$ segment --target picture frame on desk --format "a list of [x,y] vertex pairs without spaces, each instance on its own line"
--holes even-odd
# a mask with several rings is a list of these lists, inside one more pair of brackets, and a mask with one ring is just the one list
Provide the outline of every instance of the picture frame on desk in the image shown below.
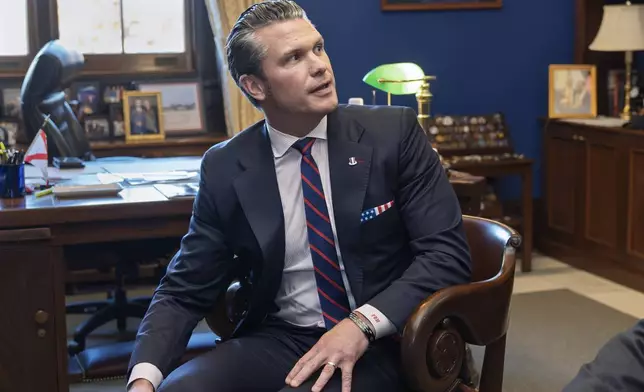
[[146,92],[152,92],[156,91],[161,93],[163,105],[163,113],[166,135],[171,136],[181,135],[185,136],[205,133],[207,128],[206,124],[204,103],[203,96],[203,85],[197,80],[174,80],[172,81],[144,81],[137,83],[139,91]]
[[461,10],[484,9],[497,9],[502,8],[502,0],[461,0],[459,1],[451,0],[381,0],[381,9],[384,11],[420,11],[443,10]]
[[592,118],[597,117],[597,71],[595,65],[585,64],[551,64],[549,67],[549,85],[548,89],[549,103],[549,108],[548,112],[549,118]]
[[112,137],[116,139],[124,139],[125,135],[124,112],[122,103],[115,103],[109,105],[109,117]]
[[124,91],[123,96],[123,107],[125,131],[125,138],[126,142],[133,142],[156,141],[165,140],[165,134],[162,99],[161,92]]
[[102,101],[102,96],[100,92],[100,82],[76,82],[71,85],[71,99],[78,102],[78,111],[77,115],[80,122],[87,116],[90,116],[98,114]]
[[20,86],[15,87],[11,86],[9,87],[2,87],[0,91],[0,117],[14,119],[19,119],[21,116],[20,91]]
[[84,120],[84,129],[86,137],[89,141],[93,141],[110,140],[111,138],[110,124],[108,116],[87,116]]

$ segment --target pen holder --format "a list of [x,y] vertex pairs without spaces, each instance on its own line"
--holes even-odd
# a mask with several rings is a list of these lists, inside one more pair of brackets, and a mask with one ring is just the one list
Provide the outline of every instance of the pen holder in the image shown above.
[[0,164],[0,198],[22,198],[25,194],[25,174],[24,163],[22,164]]

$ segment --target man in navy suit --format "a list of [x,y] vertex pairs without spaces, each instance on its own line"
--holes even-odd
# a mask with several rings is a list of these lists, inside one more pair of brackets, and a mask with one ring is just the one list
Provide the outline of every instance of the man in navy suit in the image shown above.
[[576,376],[568,385],[564,387],[563,392],[610,392],[614,391],[631,392],[639,392],[644,390],[644,320],[640,320],[637,324],[630,329],[615,336],[602,347],[594,360],[582,367]]
[[[265,118],[230,140],[210,149],[203,158],[199,193],[196,198],[188,232],[160,284],[140,328],[130,365],[128,387],[133,391],[271,391],[404,391],[397,338],[416,307],[436,290],[470,281],[471,262],[458,201],[438,159],[410,108],[339,106],[333,73],[323,39],[297,4],[289,0],[274,0],[256,4],[242,14],[227,39],[228,64],[232,76],[249,100],[264,112]],[[248,269],[251,291],[246,314],[236,327],[233,337],[209,352],[174,369],[196,324],[212,309],[216,298],[227,289],[232,273]]]

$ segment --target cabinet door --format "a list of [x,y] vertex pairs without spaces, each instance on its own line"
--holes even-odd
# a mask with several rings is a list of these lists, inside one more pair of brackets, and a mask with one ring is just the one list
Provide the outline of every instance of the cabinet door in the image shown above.
[[[60,329],[64,327],[64,322],[55,318],[57,302],[55,279],[61,275],[56,268],[56,261],[49,246],[31,242],[26,242],[12,245],[0,242],[0,269],[1,273],[0,296],[0,392],[19,391],[60,391],[60,387],[66,385],[64,378],[66,373],[66,356],[59,354]],[[64,331],[61,339],[64,341]]]
[[629,258],[641,268],[643,268],[644,254],[644,143],[639,146],[634,146],[628,150],[628,163],[627,178],[628,184],[627,221],[626,248]]
[[617,137],[603,132],[588,132],[577,137],[585,144],[586,152],[586,174],[584,182],[585,208],[583,217],[584,247],[590,251],[603,253],[606,257],[615,258],[617,249],[618,235],[618,216],[624,216],[617,213],[620,206],[619,199],[622,195],[618,191],[623,174],[618,168],[623,166],[619,163],[622,158],[618,152]]
[[572,244],[578,243],[581,207],[580,203],[583,199],[583,194],[580,186],[584,172],[584,163],[585,151],[583,143],[567,135],[551,132],[546,139],[546,190],[547,220],[549,234],[557,243]]

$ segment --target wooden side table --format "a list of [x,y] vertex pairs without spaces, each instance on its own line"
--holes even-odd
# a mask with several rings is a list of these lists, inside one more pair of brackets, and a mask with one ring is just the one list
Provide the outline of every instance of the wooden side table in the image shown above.
[[501,221],[512,226],[519,226],[522,228],[514,227],[522,233],[522,249],[521,272],[530,272],[532,268],[533,230],[533,198],[532,194],[533,186],[533,177],[532,170],[533,160],[525,158],[512,158],[514,159],[484,160],[460,160],[449,165],[453,170],[462,171],[475,175],[482,176],[488,178],[497,178],[512,175],[516,175],[520,176],[522,180],[521,201],[521,217],[515,220],[509,222]]

